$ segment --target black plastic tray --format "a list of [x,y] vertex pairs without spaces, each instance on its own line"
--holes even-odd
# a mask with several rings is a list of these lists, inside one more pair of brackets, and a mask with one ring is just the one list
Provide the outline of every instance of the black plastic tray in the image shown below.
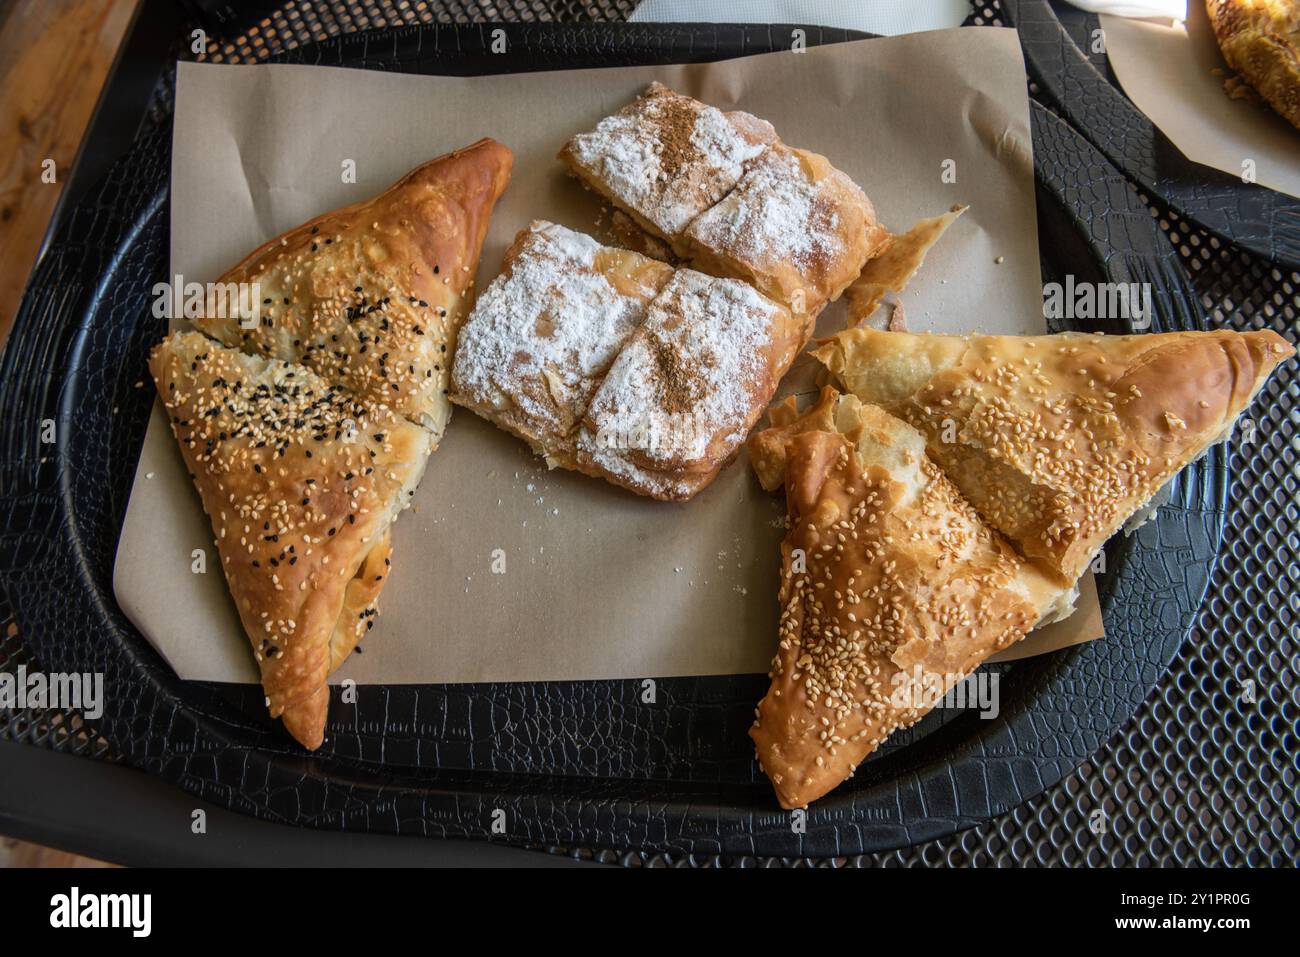
[[1091,55],[1083,46],[1098,19],[1074,8],[1061,8],[1048,0],[1000,0],[1004,17],[1019,33],[1028,67],[1043,96],[1113,164],[1146,191],[1185,218],[1242,247],[1292,270],[1300,268],[1300,200],[1262,186],[1244,183],[1238,178],[1187,159],[1124,94],[1111,77],[1105,58]]
[[[1173,658],[1203,594],[1220,536],[1227,467],[1217,449],[1181,475],[1171,505],[1136,537],[1113,541],[1102,586],[1107,639],[1003,668],[1001,715],[991,722],[967,713],[937,712],[881,749],[852,780],[810,810],[805,834],[795,833],[754,763],[746,730],[766,680],[758,676],[661,680],[657,706],[641,706],[638,682],[364,687],[354,710],[335,700],[325,748],[309,756],[266,719],[259,690],[179,681],[123,616],[112,600],[112,560],[151,401],[143,357],[163,331],[149,310],[151,284],[166,275],[170,94],[165,82],[133,147],[65,218],[29,287],[0,368],[1,587],[46,670],[106,672],[107,702],[100,729],[123,759],[222,805],[273,820],[326,828],[440,836],[483,836],[519,842],[736,854],[831,856],[901,846],[978,824],[1037,794],[1080,764],[1129,716]],[[788,47],[791,27],[502,25],[395,30],[349,37],[296,51],[285,60],[421,72],[475,72],[715,59]],[[1157,330],[1203,326],[1173,252],[1126,181],[1069,128],[1036,106],[1033,121],[1045,275],[1154,284]],[[513,53],[507,64],[488,51],[493,29],[505,29]],[[806,28],[809,44],[854,38],[846,32]],[[58,422],[58,443],[41,446],[39,423],[49,417]],[[504,810],[504,834],[491,830],[497,810]]]

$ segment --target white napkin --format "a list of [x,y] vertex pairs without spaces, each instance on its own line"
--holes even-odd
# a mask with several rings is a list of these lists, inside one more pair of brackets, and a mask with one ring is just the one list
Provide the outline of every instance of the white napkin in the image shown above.
[[883,35],[894,35],[960,26],[971,12],[970,0],[832,0],[746,0],[744,4],[729,0],[642,0],[629,19],[633,22],[791,23],[851,29]]
[[1066,0],[1080,9],[1095,13],[1104,13],[1123,17],[1138,18],[1160,18],[1184,22],[1187,18],[1187,0]]

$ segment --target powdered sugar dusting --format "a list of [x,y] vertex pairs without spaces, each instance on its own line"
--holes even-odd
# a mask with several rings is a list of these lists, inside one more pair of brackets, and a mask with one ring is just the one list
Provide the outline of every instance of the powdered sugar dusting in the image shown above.
[[[839,254],[843,243],[838,231],[840,215],[821,195],[819,185],[807,176],[797,154],[787,148],[773,148],[755,162],[728,196],[689,225],[688,236],[717,254],[733,257],[751,266],[788,262],[805,271]],[[843,174],[833,170],[831,176],[838,176],[851,184]]]
[[576,427],[605,371],[645,316],[646,304],[657,291],[652,285],[621,293],[597,267],[597,258],[606,249],[588,236],[552,223],[535,222],[517,244],[504,272],[484,291],[461,332],[453,372],[453,387],[458,399],[517,419],[508,423],[545,439],[564,442]]
[[678,271],[653,303],[641,328],[628,342],[593,399],[578,439],[579,455],[633,483],[648,487],[664,480],[652,470],[706,468],[725,459],[745,439],[760,398],[772,386],[768,358],[782,308],[743,282],[711,277],[687,268]]
[[593,131],[575,136],[568,145],[571,159],[599,182],[617,199],[671,238],[679,236],[693,218],[723,197],[740,179],[748,162],[759,156],[776,137],[769,124],[745,114],[730,115],[656,84],[643,96],[616,114],[602,120]]

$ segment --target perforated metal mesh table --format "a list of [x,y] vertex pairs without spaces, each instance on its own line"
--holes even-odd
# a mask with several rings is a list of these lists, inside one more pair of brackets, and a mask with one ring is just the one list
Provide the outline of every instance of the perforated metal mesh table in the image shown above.
[[[538,848],[547,852],[634,866],[944,865],[1017,866],[1028,864],[1150,865],[1293,865],[1300,843],[1296,796],[1300,779],[1300,661],[1297,657],[1297,623],[1300,619],[1300,391],[1295,363],[1288,363],[1272,379],[1247,425],[1253,441],[1234,443],[1231,494],[1220,558],[1197,624],[1153,695],[1101,751],[1052,789],[994,821],[950,837],[888,853],[825,861],[702,858],[584,848]],[[293,46],[358,30],[431,22],[528,21],[596,22],[626,20],[636,0],[370,0],[360,3],[294,0],[233,39],[209,38],[204,60],[232,63],[256,62]],[[1148,200],[1152,215],[1178,251],[1213,325],[1244,330],[1272,328],[1295,342],[1300,335],[1300,275],[1281,270],[1202,231]],[[101,761],[116,761],[110,745],[75,711],[0,710],[0,737]],[[25,649],[12,612],[0,597],[0,671],[39,665]],[[967,24],[1000,25],[998,2],[976,3]],[[1069,24],[1086,32],[1093,24],[1087,17],[1062,11]]]

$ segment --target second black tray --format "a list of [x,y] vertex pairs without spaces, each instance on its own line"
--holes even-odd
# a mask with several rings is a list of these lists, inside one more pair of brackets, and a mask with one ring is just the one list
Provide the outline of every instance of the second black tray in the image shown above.
[[999,0],[1008,23],[1018,29],[1030,73],[1056,109],[1112,163],[1138,185],[1186,219],[1287,269],[1300,269],[1300,200],[1260,185],[1243,183],[1241,179],[1187,159],[1109,78],[1105,59],[1090,57],[1079,44],[1087,39],[1098,18],[1071,7],[1061,8],[1048,0]]

